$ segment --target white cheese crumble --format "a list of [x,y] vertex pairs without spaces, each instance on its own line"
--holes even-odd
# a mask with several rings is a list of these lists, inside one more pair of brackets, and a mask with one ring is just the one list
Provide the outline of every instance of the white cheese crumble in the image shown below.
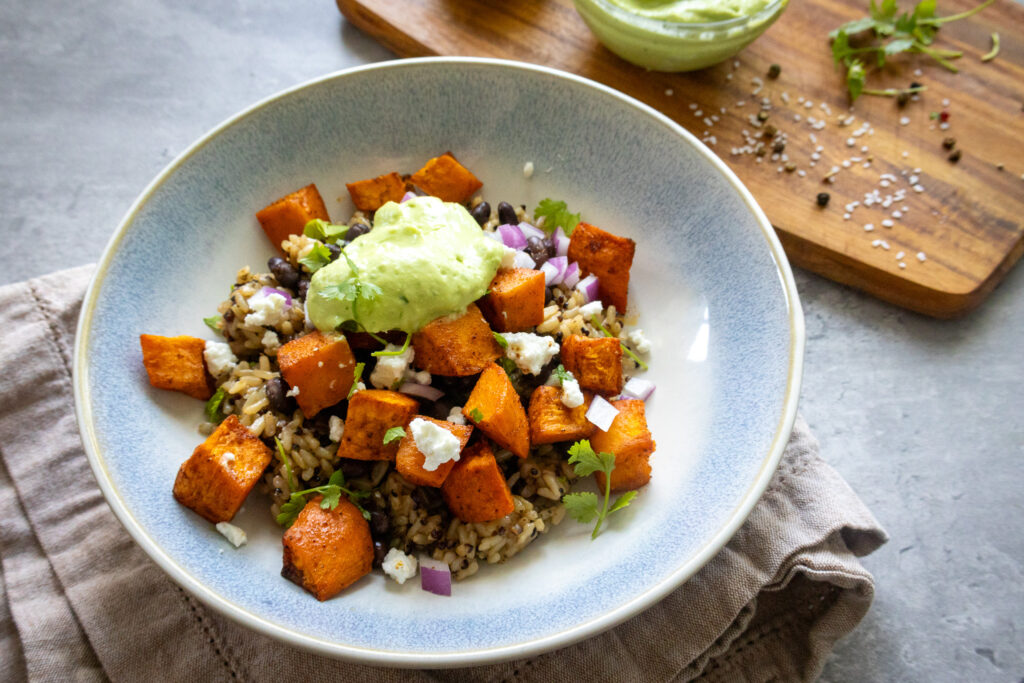
[[403,584],[408,579],[416,575],[418,562],[414,556],[408,555],[397,548],[391,548],[386,555],[382,564],[382,568],[386,575],[390,577],[398,583]]
[[409,427],[417,449],[424,455],[423,470],[434,472],[440,465],[450,461],[458,461],[460,457],[461,444],[458,438],[448,430],[422,418],[416,418],[410,422]]
[[448,416],[446,417],[446,421],[455,424],[462,425],[466,425],[466,419],[462,412],[462,406],[455,406],[451,408]]
[[267,352],[277,350],[280,346],[280,341],[277,333],[273,330],[267,330],[262,338],[261,342]]
[[600,315],[603,311],[603,303],[599,300],[594,300],[584,305],[579,308],[579,313],[583,315],[585,319],[589,320],[593,315]]
[[562,382],[562,389],[561,402],[568,408],[572,409],[580,406],[584,403],[584,398],[577,379],[570,379]]
[[528,179],[532,177],[534,172],[534,163],[531,161],[529,161],[524,164],[523,170],[523,174],[524,178]]
[[[377,389],[391,389],[401,382],[414,356],[414,351],[411,346],[399,355],[387,356],[380,356],[370,377],[371,384]],[[384,351],[393,352],[399,351],[402,347],[389,343]]]
[[253,326],[273,326],[282,320],[287,301],[282,295],[274,292],[265,295],[258,293],[249,298],[247,303],[252,312],[246,315],[243,324]]
[[639,353],[649,353],[651,350],[651,343],[641,328],[637,328],[629,333],[628,337],[634,348]]
[[501,261],[499,265],[499,270],[508,270],[516,267],[515,265],[516,255],[521,252],[503,245],[504,246],[504,250]]
[[247,535],[245,531],[239,527],[227,522],[220,522],[216,524],[216,530],[224,536],[236,549],[247,542]]
[[404,372],[404,380],[424,385],[430,385],[432,381],[432,376],[428,371],[424,370],[418,372],[410,368]]
[[230,373],[237,363],[238,359],[232,352],[229,345],[224,342],[206,341],[203,355],[208,369],[211,375],[215,377]]
[[503,335],[508,344],[505,352],[507,357],[514,361],[519,369],[525,373],[538,375],[542,369],[559,351],[559,346],[552,337],[539,335],[531,333],[507,333]]
[[339,417],[335,415],[331,415],[329,419],[329,440],[336,443],[340,443],[344,430],[344,421]]
[[296,385],[290,388],[288,392],[286,392],[286,396],[293,397],[298,396],[300,392],[300,387]]

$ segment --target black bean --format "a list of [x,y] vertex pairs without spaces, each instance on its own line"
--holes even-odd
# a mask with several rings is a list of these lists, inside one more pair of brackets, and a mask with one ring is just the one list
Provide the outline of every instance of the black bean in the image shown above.
[[387,514],[377,511],[371,513],[370,526],[373,536],[378,537],[384,537],[390,532],[390,520]]
[[300,275],[299,271],[288,261],[283,258],[275,256],[268,260],[268,268],[281,285],[290,289],[295,288],[298,283]]
[[527,239],[526,253],[535,261],[535,268],[540,268],[540,266],[550,258],[548,251],[543,239],[536,237],[531,237]]
[[372,467],[372,463],[368,461],[363,461],[341,458],[339,466],[346,478],[350,479],[355,478],[360,478],[368,475]]
[[229,308],[222,316],[225,322],[229,323],[233,321],[235,317],[234,309]]
[[357,222],[349,227],[344,237],[345,241],[351,241],[358,237],[371,231],[371,226],[363,222]]
[[340,257],[341,249],[337,244],[327,244],[328,251],[330,252],[330,260],[333,261]]
[[478,224],[482,226],[490,219],[491,207],[488,202],[482,202],[470,211],[471,214]]
[[506,202],[500,202],[498,206],[498,216],[501,224],[508,224],[517,225],[519,222],[516,212],[513,206]]
[[386,543],[379,541],[374,541],[373,547],[374,549],[374,555],[373,566],[377,568],[381,566],[390,548]]
[[305,299],[307,295],[310,283],[310,279],[307,277],[299,280],[297,287],[297,294],[300,299]]
[[295,409],[295,403],[294,398],[287,395],[289,389],[285,381],[280,377],[275,377],[267,382],[265,386],[265,392],[271,409],[277,412],[287,415],[291,415]]

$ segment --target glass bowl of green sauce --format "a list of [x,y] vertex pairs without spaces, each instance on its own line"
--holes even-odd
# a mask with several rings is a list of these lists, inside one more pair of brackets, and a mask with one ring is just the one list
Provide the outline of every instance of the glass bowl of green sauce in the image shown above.
[[735,55],[765,31],[781,14],[790,0],[574,0],[575,7],[585,22],[601,42],[614,53],[633,64],[655,71],[688,71],[704,68],[721,62]]

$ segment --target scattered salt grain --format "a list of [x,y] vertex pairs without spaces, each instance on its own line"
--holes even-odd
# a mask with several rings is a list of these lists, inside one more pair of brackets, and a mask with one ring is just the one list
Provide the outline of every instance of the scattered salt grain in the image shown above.
[[904,116],[899,119],[899,121],[900,125],[905,126],[909,125],[910,121],[911,121],[909,117],[905,116]]
[[926,254],[923,252],[918,252],[916,255],[917,260],[922,263],[926,261]]
[[898,260],[902,260],[905,256],[905,252],[904,251],[900,251],[896,254],[895,258]]
[[882,226],[888,228],[892,228],[895,224],[893,220],[889,219],[884,219],[880,222]]
[[863,228],[866,232],[870,232],[874,230],[874,226],[872,223],[868,223],[863,226]]
[[906,263],[901,261],[901,262],[898,263],[898,267],[901,269],[905,269],[906,267]]
[[665,90],[665,95],[668,96],[672,96],[675,94],[674,93],[673,89],[670,88]]

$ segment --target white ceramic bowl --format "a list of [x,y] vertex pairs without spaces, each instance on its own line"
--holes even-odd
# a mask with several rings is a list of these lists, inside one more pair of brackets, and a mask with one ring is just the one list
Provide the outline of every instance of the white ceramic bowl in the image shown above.
[[[790,269],[771,227],[747,191],[721,161],[675,123],[637,101],[593,82],[537,66],[481,59],[420,59],[385,63],[332,74],[269,98],[221,125],[193,145],[157,177],[133,205],[105,252],[83,306],[75,352],[77,412],[85,447],[103,494],[132,537],[176,582],[214,608],[255,630],[320,653],[374,664],[425,667],[460,666],[517,658],[564,646],[608,628],[652,605],[698,570],[737,530],[766,486],[779,460],[795,415],[803,352],[803,319]],[[591,542],[588,527],[568,520],[505,565],[485,567],[446,599],[420,591],[416,580],[400,586],[375,573],[323,604],[281,577],[281,530],[271,520],[266,499],[255,491],[235,521],[249,532],[250,543],[235,551],[204,521],[172,500],[171,489],[177,468],[202,438],[196,431],[203,405],[183,395],[151,389],[142,366],[138,334],[212,336],[202,322],[225,296],[239,266],[262,269],[272,250],[253,217],[254,211],[291,190],[316,181],[337,220],[352,212],[343,182],[397,170],[408,172],[447,149],[483,180],[486,199],[533,205],[543,197],[562,198],[586,220],[637,240],[629,303],[654,345],[650,374],[658,385],[647,411],[657,444],[651,484]],[[527,180],[521,169],[530,160],[537,171]]]

